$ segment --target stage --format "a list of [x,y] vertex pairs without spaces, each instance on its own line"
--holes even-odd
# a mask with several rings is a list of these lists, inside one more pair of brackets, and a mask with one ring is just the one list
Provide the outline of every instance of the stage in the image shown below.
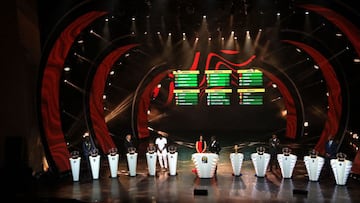
[[80,172],[79,181],[73,181],[71,173],[65,174],[59,179],[54,179],[48,175],[44,174],[33,181],[24,192],[19,192],[14,196],[23,201],[52,202],[188,202],[237,202],[241,201],[260,202],[287,202],[291,201],[312,202],[356,202],[360,201],[359,189],[360,181],[350,176],[346,185],[342,186],[337,185],[331,173],[325,170],[320,175],[319,181],[315,182],[309,181],[302,157],[298,158],[292,178],[283,179],[279,169],[274,168],[272,172],[267,171],[265,177],[257,177],[251,160],[246,155],[241,169],[241,176],[233,176],[229,155],[232,147],[223,147],[220,156],[217,174],[212,178],[198,178],[193,171],[194,165],[191,159],[191,150],[181,150],[177,164],[177,175],[170,175],[168,171],[160,171],[158,164],[156,176],[149,176],[145,155],[139,154],[137,165],[136,176],[132,177],[127,173],[125,158],[121,157],[119,161],[118,176],[111,179],[108,161],[102,157],[99,179],[92,180],[91,171],[83,167]]

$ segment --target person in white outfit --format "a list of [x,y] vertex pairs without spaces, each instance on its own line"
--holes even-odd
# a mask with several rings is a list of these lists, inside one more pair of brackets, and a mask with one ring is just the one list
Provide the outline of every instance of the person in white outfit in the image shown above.
[[158,133],[161,135],[155,139],[155,144],[157,148],[157,152],[159,164],[162,170],[167,170],[168,166],[167,157],[167,139],[164,135],[163,133]]

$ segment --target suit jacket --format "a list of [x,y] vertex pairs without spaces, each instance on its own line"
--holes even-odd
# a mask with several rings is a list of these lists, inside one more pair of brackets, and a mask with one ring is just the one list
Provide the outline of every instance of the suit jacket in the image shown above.
[[330,155],[326,157],[331,158],[336,158],[337,148],[337,143],[334,141],[333,140],[331,144],[328,142],[326,143],[325,148],[326,153]]
[[221,149],[219,142],[215,140],[216,141],[212,141],[209,147],[210,152],[214,153],[219,154],[219,153]]
[[135,146],[132,140],[129,141],[125,139],[124,142],[124,147],[123,151],[124,149],[124,154],[127,154],[128,152],[128,148],[132,147],[136,147]]

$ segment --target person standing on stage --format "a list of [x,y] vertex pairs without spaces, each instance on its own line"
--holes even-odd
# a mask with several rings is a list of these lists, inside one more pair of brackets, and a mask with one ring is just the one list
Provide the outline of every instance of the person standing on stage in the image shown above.
[[132,136],[131,134],[127,134],[125,137],[124,144],[125,153],[127,153],[129,148],[132,147],[136,148],[135,147],[135,145],[133,141]]
[[92,151],[94,151],[96,149],[95,145],[93,141],[88,133],[85,133],[83,136],[83,153],[86,159],[87,160],[88,160],[90,155],[91,155]]
[[338,145],[338,143],[334,140],[334,136],[330,135],[328,138],[328,140],[325,145],[325,170],[329,170],[331,168],[330,165],[330,160],[336,158],[337,151]]
[[207,145],[206,141],[204,140],[202,135],[200,133],[199,139],[195,144],[197,154],[198,153],[204,153],[206,151]]
[[83,136],[83,140],[82,145],[83,155],[86,161],[86,167],[87,167],[90,172],[91,170],[91,166],[89,157],[98,153],[98,149],[97,149],[93,140],[89,133],[86,132]]
[[[216,136],[211,136],[210,144],[209,149],[210,152],[219,155],[221,149],[220,145],[221,144],[217,141]],[[215,170],[214,174],[215,173],[216,175],[217,171],[217,164]]]
[[221,144],[217,141],[216,136],[211,136],[210,147],[209,145],[209,150],[211,153],[215,153],[219,155],[221,149],[220,145]]
[[336,158],[337,148],[338,146],[333,136],[329,136],[328,140],[325,146],[325,153],[326,151],[325,157],[329,159],[333,159]]
[[278,138],[276,134],[273,134],[271,138],[269,140],[269,152],[271,156],[270,161],[269,167],[269,171],[272,171],[272,167],[275,166],[277,168],[279,168],[277,161],[277,157],[278,149],[280,144],[280,140]]
[[167,157],[167,138],[165,137],[166,133],[162,133],[160,130],[161,133],[159,133],[160,136],[155,139],[155,143],[157,150],[158,159],[159,163],[160,166],[163,171],[167,170],[168,166]]
[[[124,148],[124,156],[125,158],[128,152],[129,154],[129,149],[132,148],[136,149],[135,145],[133,141],[132,136],[131,134],[126,134],[125,139],[123,144]],[[129,172],[129,167],[128,162],[126,159],[127,169]]]

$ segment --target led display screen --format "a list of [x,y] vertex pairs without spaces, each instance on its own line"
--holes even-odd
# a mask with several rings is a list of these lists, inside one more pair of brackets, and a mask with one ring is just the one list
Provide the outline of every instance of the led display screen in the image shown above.
[[196,71],[188,70],[176,70],[178,71],[173,71],[174,79],[174,83],[175,89],[173,90],[175,102],[175,104],[180,106],[187,105],[197,105],[199,102],[199,94],[200,90],[198,88],[198,83],[199,71],[195,70]]
[[[173,71],[174,79],[174,94],[175,104],[179,106],[187,106],[203,104],[210,106],[248,105],[263,105],[263,97],[265,90],[263,83],[263,73],[257,69],[242,69],[237,71],[227,70],[206,70],[202,73],[197,70],[181,70]],[[205,79],[205,85],[200,85],[200,79]],[[236,78],[236,82],[232,83],[232,79],[234,80]]]

